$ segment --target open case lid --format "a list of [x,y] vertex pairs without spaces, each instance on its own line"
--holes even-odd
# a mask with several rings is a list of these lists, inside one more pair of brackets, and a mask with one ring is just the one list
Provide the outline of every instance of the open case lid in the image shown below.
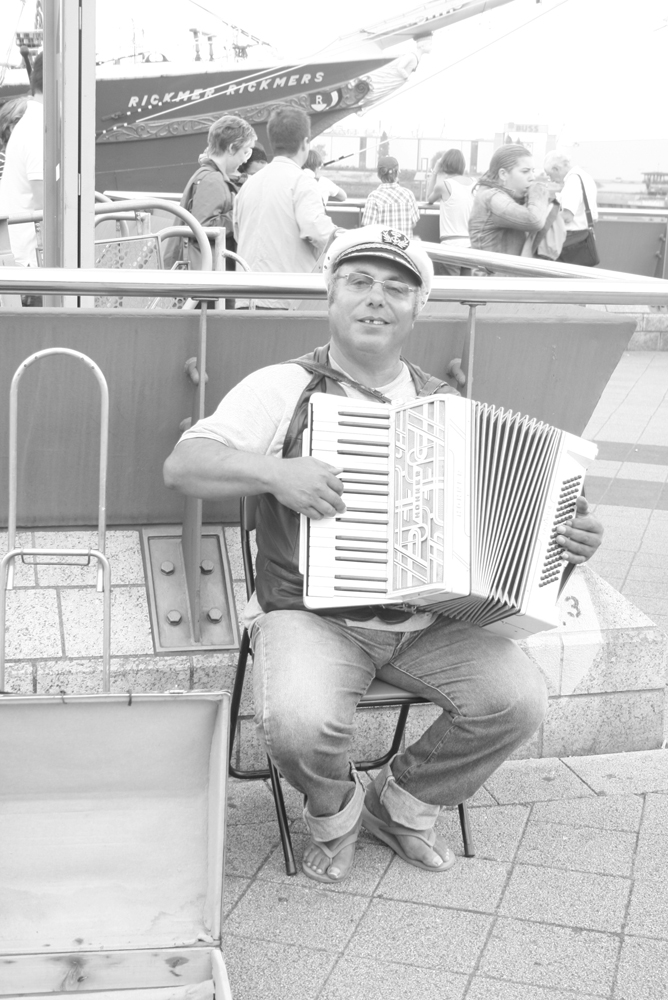
[[183,946],[220,940],[229,716],[229,693],[196,692],[168,694],[0,697],[0,954]]

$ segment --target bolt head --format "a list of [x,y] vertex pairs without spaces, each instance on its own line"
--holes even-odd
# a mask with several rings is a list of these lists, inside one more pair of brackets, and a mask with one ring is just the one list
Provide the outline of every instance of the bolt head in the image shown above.
[[167,613],[166,617],[169,624],[175,626],[180,624],[182,620],[182,614],[177,610],[171,610]]
[[175,568],[174,564],[170,561],[163,561],[160,567],[161,572],[165,575],[170,575],[175,572]]
[[207,616],[209,620],[213,623],[219,623],[223,617],[223,613],[221,609],[214,607],[209,610]]
[[212,560],[206,559],[201,562],[200,566],[202,573],[207,574],[207,575],[213,573],[214,568],[214,564]]

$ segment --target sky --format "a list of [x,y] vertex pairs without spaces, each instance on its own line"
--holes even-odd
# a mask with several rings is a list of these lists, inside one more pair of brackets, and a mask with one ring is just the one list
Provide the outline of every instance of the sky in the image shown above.
[[[468,138],[492,138],[508,121],[547,124],[562,145],[593,139],[668,139],[668,115],[666,111],[666,66],[668,62],[668,0],[515,0],[506,5],[435,33],[432,51],[426,56],[405,91],[360,118],[352,117],[341,123],[347,127],[373,128],[379,123],[394,135],[416,134]],[[167,19],[165,0],[97,0],[98,51],[104,55],[132,51],[132,29],[145,45],[177,58],[193,51],[189,28],[222,29],[217,14],[272,44],[279,56],[303,56],[316,52],[340,36],[418,6],[410,0],[290,0],[287,6],[271,0],[249,0],[245,5],[235,4],[231,14],[228,0],[171,0]],[[0,0],[4,10],[17,14],[31,6],[29,0]],[[5,57],[7,28],[13,16],[3,16],[0,32],[0,58]]]

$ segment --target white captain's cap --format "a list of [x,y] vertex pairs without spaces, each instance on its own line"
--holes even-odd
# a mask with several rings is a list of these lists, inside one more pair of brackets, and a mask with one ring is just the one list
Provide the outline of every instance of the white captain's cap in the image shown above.
[[323,265],[323,273],[329,285],[335,269],[346,260],[359,257],[379,257],[398,262],[416,275],[420,282],[419,309],[423,307],[428,299],[434,273],[431,260],[422,247],[420,241],[412,240],[403,232],[378,225],[373,225],[358,229],[348,230],[333,241],[326,254]]

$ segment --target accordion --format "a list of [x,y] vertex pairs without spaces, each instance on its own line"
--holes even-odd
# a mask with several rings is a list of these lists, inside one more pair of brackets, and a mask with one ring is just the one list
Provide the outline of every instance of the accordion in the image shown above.
[[559,525],[574,515],[588,465],[596,456],[596,445],[530,417],[453,395],[438,395],[392,405],[325,394],[311,396],[302,452],[340,469],[346,512],[318,520],[300,516],[300,569],[304,576],[304,605],[318,610],[390,605],[441,613],[517,638],[558,625],[556,601],[569,564],[563,560],[556,538]]

